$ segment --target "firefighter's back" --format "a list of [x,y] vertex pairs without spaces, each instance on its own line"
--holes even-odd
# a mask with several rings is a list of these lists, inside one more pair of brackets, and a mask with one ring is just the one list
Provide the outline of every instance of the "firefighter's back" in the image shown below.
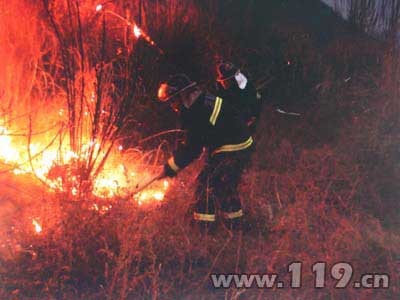
[[196,127],[196,131],[202,133],[204,140],[204,146],[208,147],[211,153],[240,151],[241,150],[250,147],[253,141],[248,127],[240,112],[234,105],[227,100],[208,93],[203,93],[184,117],[185,127]]

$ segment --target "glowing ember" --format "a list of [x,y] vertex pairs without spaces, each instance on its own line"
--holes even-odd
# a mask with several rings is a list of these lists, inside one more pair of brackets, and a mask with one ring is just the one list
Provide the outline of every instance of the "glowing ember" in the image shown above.
[[161,201],[164,199],[164,193],[162,192],[150,190],[151,191],[145,191],[140,193],[136,198],[139,205],[141,206],[145,204],[149,204],[150,201],[153,202],[152,200],[154,199],[160,202]]
[[142,31],[135,23],[134,28],[135,29],[133,29],[135,37],[138,38],[142,35]]
[[163,201],[165,196],[165,192],[168,190],[169,184],[167,180],[164,180],[162,190],[152,189],[148,189],[134,196],[134,198],[140,206],[145,205],[152,203],[162,202]]
[[34,219],[33,218],[32,223],[34,226],[35,232],[39,234],[40,233],[42,232],[42,228],[40,224]]
[[161,201],[164,199],[164,193],[160,192],[157,192],[153,193],[153,196],[156,200]]
[[102,10],[103,7],[102,4],[98,4],[96,7],[96,11],[98,12]]

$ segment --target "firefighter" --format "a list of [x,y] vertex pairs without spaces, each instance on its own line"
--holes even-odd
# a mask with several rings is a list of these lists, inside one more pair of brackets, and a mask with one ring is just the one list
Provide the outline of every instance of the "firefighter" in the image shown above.
[[258,121],[261,109],[261,96],[257,91],[255,87],[241,71],[232,62],[223,62],[218,64],[216,68],[217,78],[216,77],[218,94],[221,98],[225,98],[232,102],[231,104],[240,112],[250,128],[251,132],[255,132],[257,121]]
[[174,153],[164,166],[164,176],[173,177],[180,171],[200,156],[204,148],[208,150],[207,160],[203,169],[197,178],[196,201],[193,217],[195,224],[199,224],[200,228],[208,230],[214,227],[218,209],[229,229],[240,229],[243,213],[237,188],[243,171],[249,162],[253,143],[253,139],[246,124],[231,105],[224,99],[215,96],[202,89],[197,83],[192,81],[184,74],[178,74],[173,76],[167,81],[161,84],[158,91],[158,99],[163,102],[168,102],[180,116],[183,129],[187,132],[185,141],[179,145]]

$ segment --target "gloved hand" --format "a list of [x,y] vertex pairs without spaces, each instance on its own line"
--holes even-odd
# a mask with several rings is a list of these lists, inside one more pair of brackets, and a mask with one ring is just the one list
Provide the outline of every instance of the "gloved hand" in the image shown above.
[[164,164],[164,175],[168,177],[175,177],[177,174],[177,172],[176,172],[170,167],[168,163]]

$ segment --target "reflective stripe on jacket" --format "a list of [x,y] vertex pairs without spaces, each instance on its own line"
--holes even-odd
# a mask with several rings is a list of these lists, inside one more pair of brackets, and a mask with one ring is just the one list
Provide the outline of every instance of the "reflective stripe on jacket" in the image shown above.
[[185,141],[180,144],[168,162],[169,167],[176,172],[184,168],[194,160],[199,157],[204,147],[208,148],[211,154],[214,155],[223,152],[231,152],[244,150],[252,146],[253,142],[249,129],[246,123],[233,106],[223,99],[207,93],[203,93],[189,108],[182,107],[180,117],[182,122],[182,126],[187,132]]

